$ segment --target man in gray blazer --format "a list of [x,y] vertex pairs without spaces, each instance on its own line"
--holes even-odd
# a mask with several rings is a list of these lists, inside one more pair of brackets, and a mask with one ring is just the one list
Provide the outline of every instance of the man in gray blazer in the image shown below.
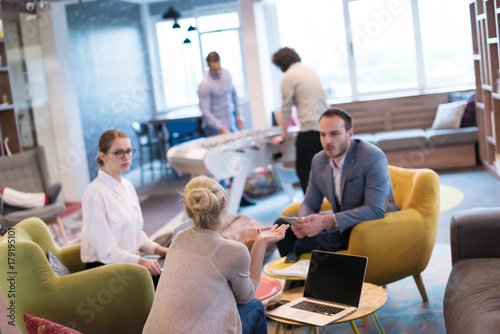
[[[304,200],[300,206],[298,216],[301,217],[301,222],[293,224],[286,234],[286,238],[277,243],[281,256],[291,253],[300,254],[310,252],[314,249],[335,251],[347,248],[350,232],[353,226],[364,221],[383,218],[386,212],[399,210],[394,201],[387,159],[384,153],[375,145],[353,138],[353,124],[351,116],[344,110],[331,108],[324,112],[320,118],[319,125],[321,142],[323,150],[314,156],[312,163],[308,187]],[[324,214],[318,214],[325,196],[332,205],[332,213]],[[278,224],[285,223],[279,219]]]

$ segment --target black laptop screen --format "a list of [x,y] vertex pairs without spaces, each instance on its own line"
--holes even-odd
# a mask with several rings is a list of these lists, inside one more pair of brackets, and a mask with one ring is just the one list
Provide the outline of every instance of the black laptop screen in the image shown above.
[[304,296],[305,297],[328,301],[358,307],[365,275],[367,261],[367,257],[356,256],[319,251],[313,251],[305,287]]

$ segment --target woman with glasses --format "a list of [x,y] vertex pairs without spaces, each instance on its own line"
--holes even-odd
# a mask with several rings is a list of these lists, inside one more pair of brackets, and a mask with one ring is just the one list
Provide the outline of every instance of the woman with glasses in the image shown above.
[[203,176],[198,176],[190,181],[185,188],[183,197],[187,214],[193,221],[193,226],[178,233],[169,249],[169,254],[165,261],[165,270],[161,277],[150,314],[143,330],[143,334],[164,333],[240,333],[267,334],[266,318],[263,305],[254,295],[260,280],[264,256],[267,246],[283,239],[288,225],[274,226],[256,235],[250,253],[242,242],[224,239],[221,235],[223,221],[228,199],[225,191],[216,180]]
[[155,287],[161,273],[161,269],[156,259],[148,259],[137,255],[139,251],[148,254],[154,254],[164,258],[168,250],[149,239],[143,230],[143,217],[137,194],[131,182],[121,176],[129,170],[135,150],[131,146],[131,142],[124,132],[116,130],[108,130],[101,135],[99,142],[99,154],[96,160],[101,167],[96,178],[91,182],[84,192],[82,202],[83,225],[82,227],[81,258],[87,269],[93,268],[104,264],[123,263],[137,263],[145,267],[152,275]]

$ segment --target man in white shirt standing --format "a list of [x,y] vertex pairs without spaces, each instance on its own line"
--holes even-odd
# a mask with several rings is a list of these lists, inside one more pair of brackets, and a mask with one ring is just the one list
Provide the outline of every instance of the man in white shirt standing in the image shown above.
[[298,119],[300,123],[300,130],[296,140],[296,171],[300,181],[302,189],[306,193],[311,166],[311,162],[314,155],[322,149],[319,132],[319,124],[318,120],[327,107],[325,94],[320,81],[315,72],[305,67],[301,63],[301,58],[294,49],[286,47],[277,51],[272,58],[272,62],[281,69],[284,73],[281,84],[282,97],[281,120],[279,123],[282,129],[282,138],[276,137],[276,142],[282,141],[287,134],[287,129],[290,123],[292,108],[294,105],[297,110]]

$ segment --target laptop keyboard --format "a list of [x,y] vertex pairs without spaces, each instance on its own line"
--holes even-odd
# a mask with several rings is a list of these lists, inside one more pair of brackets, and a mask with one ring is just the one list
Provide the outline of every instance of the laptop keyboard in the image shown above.
[[327,315],[331,315],[336,314],[344,310],[344,308],[325,305],[324,304],[320,304],[307,301],[303,301],[290,307],[313,312]]

